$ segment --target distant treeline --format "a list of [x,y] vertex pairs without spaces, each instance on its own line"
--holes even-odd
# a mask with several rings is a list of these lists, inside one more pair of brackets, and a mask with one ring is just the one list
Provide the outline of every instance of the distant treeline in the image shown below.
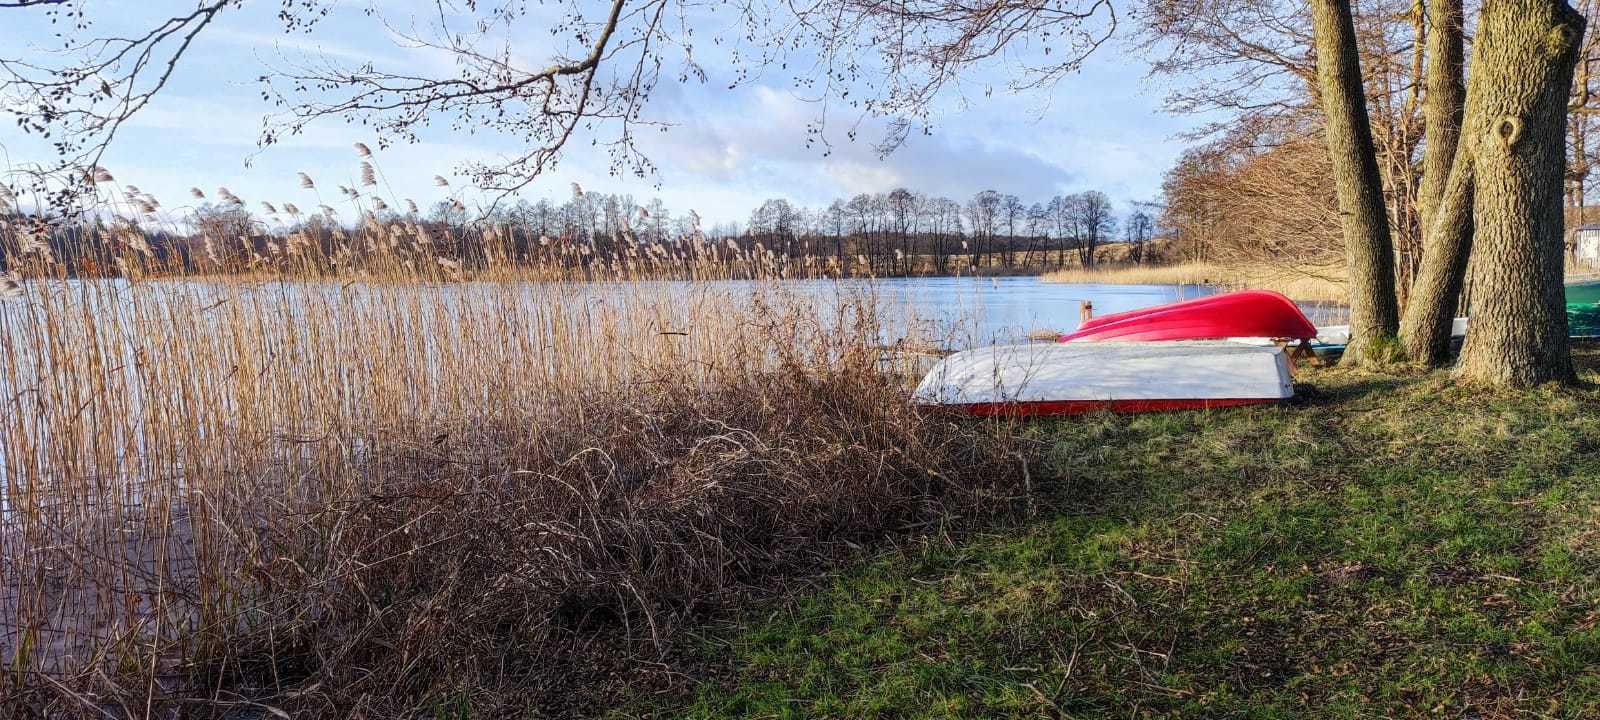
[[744,262],[759,254],[767,264],[808,268],[807,274],[870,275],[963,274],[977,272],[1038,272],[1069,266],[1094,267],[1107,243],[1124,242],[1118,259],[1137,263],[1151,260],[1153,225],[1150,215],[1137,206],[1120,220],[1106,194],[1094,190],[1028,204],[1016,196],[985,189],[963,202],[902,189],[836,200],[825,208],[809,209],[784,199],[768,199],[752,212],[747,223],[722,223],[703,228],[696,212],[671,213],[658,198],[641,205],[631,195],[575,191],[565,202],[519,200],[476,212],[454,198],[423,209],[411,200],[388,201],[341,187],[348,206],[343,212],[325,204],[308,213],[292,203],[249,205],[223,188],[220,202],[204,202],[183,217],[163,212],[155,199],[130,186],[105,211],[76,222],[54,222],[24,214],[11,214],[0,228],[0,269],[34,256],[70,275],[95,276],[122,274],[118,258],[143,258],[161,266],[232,271],[284,266],[290,258],[323,257],[329,267],[383,251],[424,248],[429,255],[470,264],[497,252],[506,261],[582,268],[599,261],[625,263],[629,257],[693,257],[695,262]]

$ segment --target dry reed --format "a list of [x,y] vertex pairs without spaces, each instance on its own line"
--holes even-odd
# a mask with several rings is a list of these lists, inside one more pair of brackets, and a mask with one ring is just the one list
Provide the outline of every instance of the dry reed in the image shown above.
[[957,513],[993,509],[1013,492],[1005,452],[974,429],[915,414],[904,391],[874,369],[890,311],[867,291],[801,292],[763,280],[828,269],[690,238],[666,248],[618,241],[610,251],[555,241],[525,242],[508,229],[482,226],[470,240],[404,219],[368,216],[354,229],[322,224],[275,235],[205,238],[205,253],[172,252],[132,225],[77,251],[73,267],[23,221],[0,229],[11,277],[0,305],[0,474],[0,654],[0,714],[135,717],[218,714],[244,707],[329,716],[405,717],[467,692],[481,713],[573,701],[598,683],[610,652],[658,654],[702,611],[861,543]]

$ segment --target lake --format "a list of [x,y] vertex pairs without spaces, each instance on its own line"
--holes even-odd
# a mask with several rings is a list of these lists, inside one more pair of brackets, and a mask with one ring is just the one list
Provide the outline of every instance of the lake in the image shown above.
[[[963,277],[892,278],[863,281],[846,281],[837,285],[853,289],[870,288],[887,307],[903,307],[934,324],[937,343],[952,348],[1023,341],[1030,331],[1045,329],[1067,332],[1079,327],[1081,301],[1090,301],[1097,316],[1215,294],[1215,288],[1197,285],[1130,285],[1053,283],[1025,276],[985,278]],[[837,286],[831,281],[802,281],[823,293]]]
[[[933,340],[947,348],[1023,341],[1031,330],[1045,329],[1068,332],[1078,328],[1080,302],[1091,301],[1096,316],[1205,296],[1219,292],[1215,287],[1198,285],[1138,285],[1053,283],[1032,276],[984,278],[976,277],[889,278],[872,280],[806,280],[784,281],[785,286],[823,295],[866,292],[876,294],[886,307],[901,307],[934,326]],[[1568,310],[1574,336],[1600,334],[1600,282],[1568,286]],[[1347,308],[1331,303],[1300,303],[1309,318],[1317,325],[1342,324],[1347,321]],[[596,283],[590,296],[605,297],[609,283]],[[749,281],[725,281],[721,283],[735,288],[755,286]],[[440,285],[440,299],[449,299],[448,285]],[[262,289],[283,289],[276,283],[262,283]],[[666,282],[666,285],[689,287],[688,283]],[[4,314],[8,303],[0,302],[0,314]],[[889,322],[891,332],[897,323]]]
[[[891,306],[898,303],[915,311],[920,318],[935,321],[937,343],[950,349],[1022,341],[1030,331],[1041,329],[1069,332],[1079,327],[1081,301],[1090,301],[1097,316],[1207,296],[1221,291],[1206,285],[1148,285],[1057,283],[1026,276],[1020,277],[977,278],[969,277],[895,278],[870,281],[870,288]],[[1306,302],[1299,305],[1315,325],[1346,324],[1348,315],[1345,306],[1328,303]],[[831,281],[807,281],[821,289],[836,287]],[[845,286],[866,287],[867,281],[846,281]]]

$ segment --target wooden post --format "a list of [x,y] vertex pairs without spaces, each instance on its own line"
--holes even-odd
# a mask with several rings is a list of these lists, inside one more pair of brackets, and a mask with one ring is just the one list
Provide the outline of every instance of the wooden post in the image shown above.
[[1091,300],[1080,301],[1080,323],[1090,320],[1093,316],[1093,305]]

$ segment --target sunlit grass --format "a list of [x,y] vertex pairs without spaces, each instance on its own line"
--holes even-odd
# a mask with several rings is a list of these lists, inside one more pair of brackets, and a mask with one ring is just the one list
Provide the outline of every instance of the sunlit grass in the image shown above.
[[[1593,717],[1600,709],[1596,607],[1600,600],[1600,531],[1592,512],[1600,497],[1600,430],[1595,389],[1485,393],[1454,387],[1445,375],[1393,376],[1306,369],[1301,399],[1282,407],[1206,413],[1089,417],[1034,426],[1050,460],[1034,469],[1036,486],[1050,498],[1037,518],[972,538],[911,543],[709,631],[701,648],[713,679],[670,702],[645,698],[617,716],[730,717],[1247,717],[1258,718]],[[1594,346],[1582,346],[1579,362],[1592,369],[1600,359]]]

